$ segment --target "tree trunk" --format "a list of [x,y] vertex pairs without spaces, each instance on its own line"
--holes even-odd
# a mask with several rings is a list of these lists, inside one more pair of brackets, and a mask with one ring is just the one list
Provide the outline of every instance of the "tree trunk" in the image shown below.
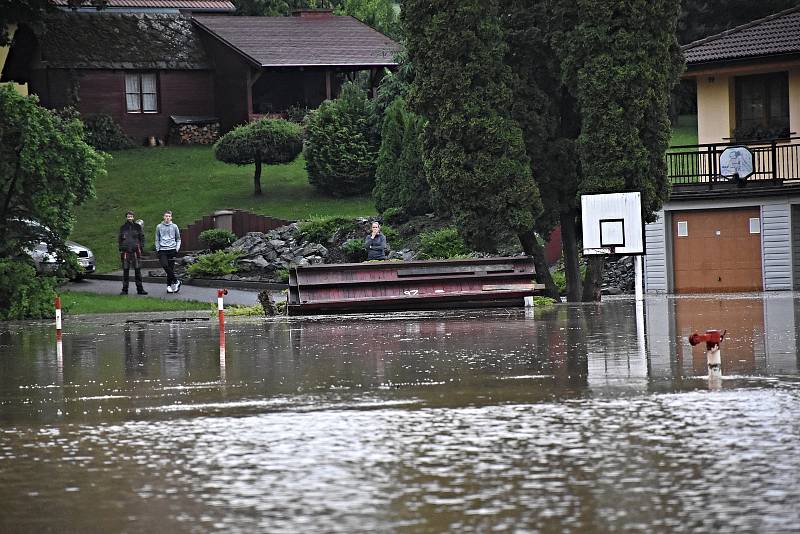
[[588,302],[599,302],[601,299],[601,286],[603,274],[604,260],[604,256],[600,255],[593,255],[588,258],[587,263],[587,271],[583,289],[583,301]]
[[261,180],[262,165],[260,157],[256,155],[255,162],[254,189],[254,195],[258,196],[262,194],[261,184]]
[[540,245],[533,232],[528,233],[522,233],[518,234],[522,247],[526,255],[533,257],[536,270],[536,281],[545,285],[545,296],[552,298],[559,302],[560,298],[559,289],[553,280],[549,269],[545,260],[543,247]]
[[561,212],[560,217],[562,236],[562,248],[564,257],[567,292],[567,302],[580,302],[581,298],[581,283],[578,256],[575,211],[571,209],[565,212]]

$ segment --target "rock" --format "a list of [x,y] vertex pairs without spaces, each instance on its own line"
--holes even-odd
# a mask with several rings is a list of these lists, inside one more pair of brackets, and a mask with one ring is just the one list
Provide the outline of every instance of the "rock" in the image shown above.
[[268,242],[270,246],[271,246],[275,249],[279,249],[284,247],[286,245],[286,241],[285,240],[277,239],[270,239]]

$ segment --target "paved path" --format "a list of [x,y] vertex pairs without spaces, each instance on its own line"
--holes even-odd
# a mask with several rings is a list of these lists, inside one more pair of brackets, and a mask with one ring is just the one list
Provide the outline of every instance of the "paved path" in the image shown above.
[[[180,292],[176,294],[168,294],[164,283],[151,283],[145,282],[143,286],[151,298],[191,300],[216,303],[217,293],[216,288],[210,288],[186,285],[182,285]],[[118,295],[121,289],[121,281],[95,280],[85,279],[77,282],[70,282],[60,287],[70,291],[80,291],[93,293]],[[238,289],[229,289],[225,299],[225,304],[248,305],[254,305],[258,303],[257,296],[258,292]],[[129,289],[129,298],[137,298],[135,284],[131,281]],[[282,293],[273,293],[273,300],[281,300],[285,298]]]

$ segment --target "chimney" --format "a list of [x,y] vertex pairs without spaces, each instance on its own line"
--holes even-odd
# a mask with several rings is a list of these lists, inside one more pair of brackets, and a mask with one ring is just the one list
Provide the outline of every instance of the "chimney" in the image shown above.
[[333,17],[333,9],[298,9],[291,12],[293,17],[318,19],[325,18],[329,18]]

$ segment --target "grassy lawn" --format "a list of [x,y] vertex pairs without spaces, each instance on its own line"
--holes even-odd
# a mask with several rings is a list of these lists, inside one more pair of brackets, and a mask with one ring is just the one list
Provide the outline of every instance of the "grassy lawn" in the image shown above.
[[690,145],[694,145],[698,143],[697,122],[697,115],[680,115],[673,127],[671,142],[671,146]]
[[168,300],[149,297],[133,296],[106,295],[84,292],[64,292],[60,294],[64,313],[69,315],[115,313],[165,311],[207,310],[210,314],[213,310],[214,304],[195,301]]
[[124,221],[126,210],[130,209],[145,221],[146,248],[152,249],[153,233],[165,210],[172,210],[175,222],[182,227],[222,208],[239,208],[266,215],[295,220],[305,219],[317,216],[340,216],[351,217],[374,214],[376,210],[370,197],[335,199],[318,194],[308,183],[303,157],[290,164],[263,167],[262,180],[263,195],[257,198],[252,194],[254,166],[228,165],[215,160],[210,146],[171,146],[154,148],[142,148],[113,152],[106,177],[95,184],[96,198],[77,209],[77,221],[71,239],[90,247],[97,257],[98,270],[104,273],[118,268],[116,239],[118,228]]

